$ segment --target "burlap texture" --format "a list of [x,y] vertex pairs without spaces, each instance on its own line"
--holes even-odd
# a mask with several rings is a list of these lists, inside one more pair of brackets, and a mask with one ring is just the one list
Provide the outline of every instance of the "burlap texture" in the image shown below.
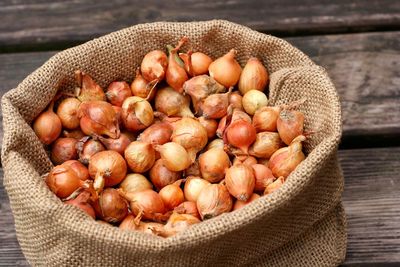
[[[53,266],[97,265],[106,266],[238,266],[249,265],[272,266],[335,266],[345,258],[346,242],[345,217],[341,204],[341,194],[343,190],[343,177],[337,159],[337,149],[341,134],[341,113],[338,95],[326,72],[315,64],[304,54],[285,41],[230,22],[216,20],[207,22],[171,23],[164,22],[138,25],[105,36],[57,54],[2,98],[4,133],[2,156],[5,176],[4,181],[10,200],[14,216],[18,240],[27,259],[34,266]],[[194,50],[202,51],[216,58],[233,48],[238,49],[238,59],[242,66],[251,55],[263,60],[271,75],[269,96],[272,104],[280,104],[306,97],[308,101],[299,108],[306,114],[305,129],[317,131],[304,143],[308,156],[289,177],[281,189],[238,210],[201,223],[182,233],[167,239],[136,232],[121,231],[117,228],[99,224],[74,207],[65,205],[48,189],[41,175],[49,171],[52,166],[44,148],[30,127],[31,122],[46,106],[58,90],[71,90],[75,85],[73,73],[77,69],[81,69],[92,75],[103,87],[117,79],[132,80],[136,68],[145,54],[152,49],[162,49],[166,44],[175,43],[184,35],[188,35]]]

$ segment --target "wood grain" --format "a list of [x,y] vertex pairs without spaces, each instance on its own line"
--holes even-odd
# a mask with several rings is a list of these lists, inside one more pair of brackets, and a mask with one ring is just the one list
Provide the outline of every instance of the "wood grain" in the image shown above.
[[233,0],[229,1],[219,0],[208,1],[188,0],[181,0],[159,1],[155,0],[141,1],[96,1],[96,5],[91,1],[77,0],[73,1],[25,0],[5,0],[0,3],[0,15],[2,22],[0,26],[0,48],[4,51],[33,48],[43,50],[55,44],[64,47],[69,44],[82,42],[122,28],[140,23],[156,21],[198,21],[214,19],[225,19],[245,25],[261,31],[285,36],[297,34],[324,33],[399,29],[400,23],[400,2],[396,0],[357,0],[349,1],[343,0],[331,1],[303,0],[305,1],[279,0],[262,1],[254,0]]
[[[338,151],[345,178],[345,188],[343,199],[348,221],[348,244],[346,260],[343,266],[400,266],[400,197],[398,193],[400,189],[400,163],[398,159],[400,152],[400,146],[395,148],[365,149],[352,149]],[[26,264],[24,257],[18,245],[15,234],[13,218],[10,210],[10,206],[2,184],[3,175],[0,171],[0,226],[0,265],[10,266]]]

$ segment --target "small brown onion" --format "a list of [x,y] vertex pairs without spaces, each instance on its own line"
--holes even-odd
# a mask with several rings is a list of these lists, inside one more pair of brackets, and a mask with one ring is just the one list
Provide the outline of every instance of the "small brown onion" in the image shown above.
[[97,153],[105,150],[105,148],[100,141],[94,140],[89,137],[85,137],[78,141],[77,145],[76,145],[79,156],[79,161],[86,165],[88,165],[91,157],[95,154]]
[[104,92],[102,88],[92,79],[92,77],[85,73],[80,70],[75,71],[75,76],[78,86],[76,94],[78,99],[83,102],[90,101],[106,101],[106,97]]
[[140,68],[137,68],[136,74],[135,78],[131,84],[131,91],[134,96],[138,96],[142,98],[147,99],[149,101],[153,100],[155,95],[156,91],[154,87],[156,85],[150,83],[146,80],[144,79],[140,72]]
[[86,213],[91,217],[94,219],[96,218],[95,212],[93,208],[88,202],[88,201],[90,197],[90,193],[86,191],[82,191],[75,199],[71,199],[64,202],[64,203],[68,205],[72,205],[80,209]]
[[231,93],[233,87],[231,87],[227,93],[215,94],[213,94],[209,96],[205,99],[203,100],[200,106],[200,112],[205,118],[210,119],[219,119],[223,117],[227,114],[227,110],[229,105],[229,96]]
[[106,94],[107,99],[112,105],[122,107],[122,105],[125,99],[133,95],[132,94],[129,84],[124,81],[114,81],[108,86]]
[[182,203],[174,209],[174,212],[181,214],[189,214],[199,219],[201,219],[199,214],[197,208],[196,202],[190,201],[186,201]]
[[166,72],[166,80],[167,84],[171,86],[174,90],[180,93],[184,92],[183,91],[183,86],[184,82],[188,80],[189,78],[184,68],[179,64],[178,64],[177,60],[181,61],[180,60],[178,56],[178,51],[184,43],[188,41],[188,37],[183,37],[175,48],[169,47],[168,48],[169,51],[168,64]]
[[242,70],[239,64],[235,59],[236,53],[236,49],[231,49],[228,53],[212,62],[209,66],[209,70],[210,76],[214,78],[218,82],[228,88],[236,85],[239,80]]
[[54,101],[52,101],[49,106],[47,110],[41,113],[35,120],[33,124],[33,128],[35,133],[43,144],[49,145],[58,138],[61,132],[62,128],[62,124],[60,118],[54,113],[53,109],[54,105]]
[[144,129],[151,125],[154,119],[153,109],[150,104],[147,100],[136,96],[132,96],[125,99],[122,106],[122,118],[125,128],[131,131],[136,131]]
[[272,172],[275,177],[283,176],[285,178],[305,159],[305,155],[302,151],[302,142],[306,140],[306,136],[301,135],[296,137],[288,147],[285,147],[278,150],[272,155],[268,163],[268,166]]
[[255,184],[255,180],[254,173],[252,168],[244,164],[239,163],[229,168],[226,172],[225,180],[226,186],[230,194],[237,199],[245,202],[249,199],[252,194],[254,190]]
[[235,91],[236,92],[232,92],[229,97],[229,104],[230,104],[235,108],[242,110],[243,109],[242,102],[242,97],[239,92]]
[[63,165],[67,165],[73,169],[78,177],[83,181],[84,181],[90,178],[89,174],[88,169],[80,162],[76,160],[69,160],[65,162],[64,161]]
[[172,126],[168,123],[163,122],[159,122],[153,124],[144,130],[139,136],[137,140],[145,142],[150,144],[154,146],[158,145],[162,145],[168,142],[169,142],[170,139],[173,131]]
[[106,148],[108,150],[112,150],[117,152],[121,154],[122,155],[124,155],[124,151],[133,140],[130,137],[130,136],[124,133],[121,133],[119,138],[115,139],[109,138],[105,138],[101,136],[96,137],[100,140],[100,141]]
[[60,198],[65,198],[69,196],[79,188],[85,187],[85,182],[81,180],[76,173],[70,166],[66,165],[58,165],[53,168],[50,172],[46,178],[46,183],[52,192],[53,192]]
[[248,60],[240,76],[239,85],[238,85],[240,92],[244,95],[249,91],[254,89],[256,90],[263,91],[268,83],[269,79],[268,73],[266,69],[260,61],[257,58],[253,57]]
[[153,188],[152,184],[148,181],[146,177],[140,174],[135,173],[133,174],[128,174],[124,179],[119,186],[120,189],[126,194],[130,194],[148,189],[152,189]]
[[215,136],[217,128],[218,128],[218,122],[215,120],[211,119],[207,119],[204,117],[199,117],[198,120],[206,130],[207,132],[208,139],[212,139]]
[[112,105],[114,106],[112,106],[116,114],[116,116],[118,123],[119,127],[122,128],[123,126],[122,111],[122,107],[116,106]]
[[230,111],[230,107],[228,107],[228,115],[222,118],[219,123],[216,133],[218,137],[222,138],[224,133],[224,132],[229,125],[227,125],[227,119],[231,113],[231,124],[236,121],[240,121],[243,120],[251,124],[252,123],[251,119],[249,115],[243,111],[236,108],[232,111]]
[[155,147],[156,151],[158,151],[160,154],[164,164],[169,170],[177,172],[178,171],[182,171],[189,167],[191,165],[191,161],[188,153],[185,149],[184,147],[177,143],[173,142],[168,142],[163,145]]
[[118,119],[112,105],[104,101],[89,101],[81,103],[79,110],[78,115],[80,119],[80,126],[83,132],[87,135],[106,135],[112,138],[118,138],[120,134],[119,124]]
[[68,138],[73,138],[79,140],[86,136],[85,135],[80,129],[74,129],[76,130],[72,130],[68,132],[69,131],[65,130],[62,132],[62,136]]
[[289,110],[283,109],[279,114],[279,116],[277,120],[277,127],[280,137],[283,141],[285,144],[289,145],[296,137],[301,135],[303,134],[304,126],[304,115],[302,112],[294,110]]
[[138,219],[133,216],[134,215],[128,214],[130,215],[126,216],[119,226],[119,229],[124,230],[133,231],[137,231],[145,233],[154,234],[159,235],[164,232],[164,225],[159,223],[151,222],[147,222],[147,223],[139,221]]
[[144,79],[150,82],[154,81],[159,82],[163,80],[164,79],[166,70],[168,65],[168,61],[167,57],[165,53],[159,50],[153,50],[145,55],[142,61],[140,69]]
[[67,98],[62,101],[59,105],[57,109],[57,114],[61,121],[63,127],[67,129],[75,129],[79,127],[80,123],[80,121],[78,117],[78,113],[79,107],[81,103],[78,99],[74,98],[70,97],[72,98]]
[[151,181],[158,190],[160,190],[164,187],[175,182],[180,179],[182,175],[181,172],[172,171],[167,168],[164,164],[164,160],[162,159],[158,159],[154,164],[149,173],[150,179]]
[[255,179],[255,186],[254,190],[259,192],[265,190],[266,186],[273,182],[275,178],[272,173],[272,172],[267,166],[260,164],[255,164],[251,166],[253,168]]
[[53,163],[57,165],[61,164],[66,161],[69,160],[77,159],[78,157],[77,149],[76,148],[77,140],[73,138],[59,138],[52,144],[51,153],[51,159]]
[[128,204],[126,200],[120,195],[116,189],[112,188],[107,188],[99,195],[99,205],[102,219],[110,223],[117,223],[122,221],[128,214]]
[[274,181],[274,182],[270,184],[265,188],[264,195],[267,195],[272,193],[277,190],[283,185],[285,181],[284,177],[279,177],[279,178]]
[[151,144],[145,142],[139,141],[133,141],[126,149],[124,154],[128,165],[133,172],[139,173],[143,173],[149,170],[153,165],[155,161],[155,151]]
[[168,221],[164,227],[164,231],[163,232],[159,234],[164,237],[170,237],[187,229],[192,225],[196,224],[201,222],[198,218],[189,214],[181,214],[173,212]]
[[191,176],[190,176],[186,178],[186,181],[184,187],[184,195],[186,200],[196,202],[198,198],[198,197],[203,189],[210,184],[210,182],[206,180],[199,177]]
[[224,148],[224,143],[222,139],[218,138],[216,139],[212,140],[214,141],[209,142],[206,149],[209,150],[213,148],[225,149]]
[[192,65],[193,75],[196,76],[209,73],[208,72],[208,69],[213,60],[207,55],[201,52],[193,52],[191,56],[191,61]]
[[233,166],[234,165],[238,163],[242,163],[250,167],[251,167],[255,164],[257,164],[257,159],[255,157],[251,156],[240,156],[235,158],[233,162]]
[[275,132],[261,132],[256,135],[256,139],[252,146],[251,146],[249,151],[250,155],[260,158],[270,158],[273,154],[274,153],[283,146],[282,140],[280,138],[279,134]]
[[209,182],[214,183],[221,181],[225,176],[225,171],[229,168],[230,164],[229,156],[227,154],[224,150],[217,148],[212,149],[208,150],[199,156],[199,164],[202,177]]
[[152,190],[145,190],[137,192],[129,195],[128,199],[130,202],[130,206],[132,213],[136,216],[141,214],[144,219],[153,220],[158,220],[166,212],[165,207],[163,201],[158,193]]
[[123,157],[118,153],[114,151],[101,151],[92,156],[89,163],[89,168],[88,166],[90,176],[95,179],[94,184],[94,188],[98,191],[102,191],[103,187],[110,187],[118,184],[124,179],[126,175],[127,169],[126,163]]
[[265,132],[263,131],[276,132],[277,130],[277,120],[279,116],[280,111],[280,107],[262,107],[256,111],[253,117],[253,125],[255,128],[257,132]]
[[174,124],[174,128],[171,140],[176,143],[179,144],[186,149],[189,155],[191,164],[195,161],[197,152],[204,148],[207,143],[208,139],[206,130],[197,120],[190,118],[183,118]]
[[192,176],[200,176],[200,174],[201,176],[200,169],[198,161],[195,161],[195,162],[191,164],[188,168],[184,170],[184,175],[185,177]]
[[190,100],[189,96],[185,96],[172,89],[171,87],[165,87],[159,90],[158,89],[155,99],[155,106],[156,110],[161,112],[169,116],[191,117],[195,117],[190,109]]
[[167,185],[160,190],[159,194],[164,203],[166,209],[168,210],[172,210],[179,205],[184,202],[185,198],[184,199],[184,194],[181,188],[180,189],[181,180],[178,180],[178,181],[172,184]]
[[233,202],[232,204],[232,199],[225,185],[219,184],[210,184],[203,189],[200,193],[196,202],[197,207],[200,215],[203,220],[210,219],[219,215],[226,212],[230,212],[232,208]]
[[256,132],[253,126],[248,122],[244,120],[239,120],[232,122],[225,130],[224,135],[226,135],[226,139],[229,144],[240,149],[243,153],[247,155],[248,153],[249,146],[255,141],[256,137]]
[[259,196],[261,195],[259,195],[255,193],[253,193],[247,202],[242,201],[238,200],[236,200],[233,206],[233,210],[236,210],[241,208],[247,204],[261,197]]
[[251,90],[244,94],[244,95],[242,99],[242,104],[245,111],[250,115],[254,115],[256,111],[263,107],[267,106],[268,102],[268,98],[267,97],[263,92],[256,90]]

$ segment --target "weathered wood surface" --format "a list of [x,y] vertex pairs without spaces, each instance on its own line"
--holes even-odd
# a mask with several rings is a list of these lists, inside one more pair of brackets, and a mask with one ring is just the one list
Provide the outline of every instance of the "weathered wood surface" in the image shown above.
[[[344,266],[362,266],[360,264],[370,264],[367,266],[376,266],[380,263],[386,263],[379,266],[391,266],[385,264],[400,264],[400,197],[399,193],[400,189],[400,163],[398,159],[400,154],[400,147],[394,148],[354,149],[338,151],[345,178],[345,190],[343,196],[343,202],[346,211],[348,223],[348,242],[347,255]],[[0,265],[9,266],[22,265],[26,263],[15,236],[14,225],[9,203],[3,187],[3,176],[1,171],[0,176]]]
[[305,1],[279,0],[262,1],[254,0],[234,0],[230,1],[218,0],[208,1],[182,0],[160,1],[155,0],[143,1],[88,1],[78,0],[74,1],[24,0],[6,0],[0,2],[0,15],[2,23],[0,25],[0,50],[9,51],[31,48],[43,50],[47,50],[55,45],[62,47],[88,40],[116,30],[125,27],[141,23],[155,21],[191,21],[208,20],[217,18],[230,20],[253,28],[262,31],[277,34],[283,36],[314,33],[367,31],[376,30],[399,29],[400,23],[400,2],[396,0],[357,0],[349,1],[343,0],[331,1],[303,0]]

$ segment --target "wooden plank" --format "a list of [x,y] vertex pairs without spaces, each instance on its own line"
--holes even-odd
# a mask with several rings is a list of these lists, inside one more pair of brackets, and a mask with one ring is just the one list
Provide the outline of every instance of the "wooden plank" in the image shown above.
[[57,1],[7,0],[0,3],[0,16],[2,20],[0,27],[0,46],[3,51],[33,48],[43,50],[42,44],[47,44],[47,50],[50,44],[62,45],[82,42],[122,28],[140,23],[156,21],[198,21],[214,19],[227,19],[253,28],[258,30],[283,36],[298,34],[367,31],[376,30],[399,29],[400,23],[400,2],[396,0],[358,0],[348,1],[344,0],[328,1],[306,0],[302,1],[284,0],[261,1],[255,0],[235,0],[231,1],[217,0],[212,1],[178,0],[172,0],[167,2],[154,0],[144,1],[99,1],[94,2],[80,0],[72,1]]
[[[345,188],[343,199],[348,221],[348,244],[346,261],[343,266],[375,266],[399,266],[400,262],[400,208],[398,204],[400,200],[400,180],[398,155],[400,154],[400,147],[393,148],[367,149],[352,149],[338,151],[345,178]],[[16,239],[12,215],[7,197],[4,192],[2,180],[3,176],[1,171],[0,176],[0,226],[0,265],[14,266],[26,263]]]

